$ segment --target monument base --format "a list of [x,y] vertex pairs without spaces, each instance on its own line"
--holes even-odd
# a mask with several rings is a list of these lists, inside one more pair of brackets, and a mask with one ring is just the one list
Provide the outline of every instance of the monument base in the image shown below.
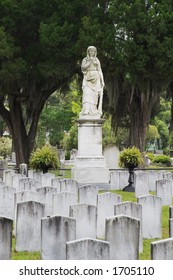
[[102,153],[102,125],[104,122],[104,120],[91,117],[85,117],[78,119],[78,155],[75,160],[74,168],[72,170],[72,178],[76,180],[81,184],[92,184],[94,183],[109,184],[110,179],[109,176],[109,169],[107,165],[104,157]]
[[105,184],[105,185],[109,184],[109,169],[105,167],[87,167],[83,168],[77,167],[72,169],[72,178],[76,180],[80,184]]

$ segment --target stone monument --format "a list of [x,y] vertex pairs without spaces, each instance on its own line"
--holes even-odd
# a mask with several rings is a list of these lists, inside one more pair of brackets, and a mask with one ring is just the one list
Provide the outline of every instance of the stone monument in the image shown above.
[[109,184],[109,170],[104,157],[102,153],[102,126],[105,120],[101,118],[102,114],[102,104],[103,96],[104,80],[100,62],[97,56],[97,50],[95,46],[90,46],[87,50],[87,56],[83,59],[82,63],[81,68],[83,75],[83,81],[82,88],[83,92],[82,103],[82,110],[77,121],[78,125],[78,154],[75,160],[74,168],[72,170],[72,177],[80,183],[96,183]]

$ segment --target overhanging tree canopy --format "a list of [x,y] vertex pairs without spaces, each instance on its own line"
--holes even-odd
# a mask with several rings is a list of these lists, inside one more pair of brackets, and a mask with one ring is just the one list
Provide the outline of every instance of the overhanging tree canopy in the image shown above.
[[78,37],[80,22],[81,18],[85,11],[83,7],[86,1],[68,1],[54,0],[50,1],[32,0],[25,0],[21,1],[11,0],[5,0],[0,2],[0,78],[0,113],[9,128],[13,141],[16,154],[17,164],[24,162],[28,163],[29,156],[33,148],[37,127],[39,117],[46,100],[54,91],[63,87],[78,70],[76,48],[75,43]]

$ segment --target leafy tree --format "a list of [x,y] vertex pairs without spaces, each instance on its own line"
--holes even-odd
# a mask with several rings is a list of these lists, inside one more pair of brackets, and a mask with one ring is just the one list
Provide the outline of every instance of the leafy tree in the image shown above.
[[151,0],[145,1],[141,0],[129,1],[114,0],[110,1],[99,1],[97,8],[84,18],[82,22],[83,26],[80,33],[81,43],[88,42],[91,37],[91,43],[98,46],[100,57],[105,75],[106,87],[104,99],[104,109],[112,114],[113,125],[116,132],[117,126],[121,126],[121,121],[126,117],[130,129],[129,138],[129,144],[137,146],[142,152],[144,149],[146,130],[149,123],[153,108],[158,104],[161,94],[167,87],[172,79],[173,71],[173,55],[172,51],[173,39],[173,6],[172,1],[168,0],[164,1],[157,1]]
[[146,139],[145,137],[146,145],[156,144],[155,143],[160,137],[160,135],[159,135],[157,127],[154,125],[149,125],[148,129],[147,127]]
[[171,115],[171,102],[165,99],[165,95],[161,96],[160,101],[159,111],[158,111],[156,116],[155,117],[151,119],[151,124],[155,125],[157,127],[160,137],[160,139],[159,144],[161,149],[164,149],[168,147],[169,143],[169,130]]
[[49,134],[49,141],[51,145],[61,148],[61,143],[64,137],[64,134],[70,130],[71,126],[73,126],[75,120],[79,117],[79,113],[81,110],[81,89],[79,89],[77,82],[77,78],[75,78],[70,84],[68,92],[65,96],[60,92],[56,92],[51,95],[47,101],[40,116],[39,124],[38,127],[37,140],[36,142],[38,146],[44,144],[46,140],[46,132],[50,133]]
[[46,101],[51,94],[56,90],[62,88],[67,85],[71,78],[78,70],[76,46],[75,43],[78,38],[81,18],[85,12],[85,1],[80,1],[76,0],[71,2],[62,0],[43,1],[39,0],[25,0],[21,1],[13,0],[5,0],[0,2],[0,99],[0,114],[6,123],[8,127],[12,137],[16,154],[17,165],[23,162],[28,163],[29,156],[33,148],[36,134],[39,117]]
[[[165,88],[172,78],[173,64],[172,46],[173,40],[172,34],[173,22],[173,9],[171,1],[147,1],[147,6],[145,1],[135,0],[137,1],[111,1],[110,8],[110,17],[114,20],[115,28],[115,48],[117,46],[120,53],[122,66],[124,67],[120,83],[121,85],[119,92],[114,91],[113,95],[118,95],[117,105],[122,104],[124,99],[124,108],[126,104],[125,115],[127,112],[129,116],[130,132],[130,144],[136,145],[142,150],[144,150],[144,144],[146,129],[149,123],[152,110],[157,103],[164,88]],[[114,109],[115,121],[122,117],[121,105],[118,111],[116,111],[117,106],[114,105]]]
[[0,156],[1,156],[5,159],[6,157],[11,155],[12,149],[12,142],[10,138],[6,137],[0,137]]

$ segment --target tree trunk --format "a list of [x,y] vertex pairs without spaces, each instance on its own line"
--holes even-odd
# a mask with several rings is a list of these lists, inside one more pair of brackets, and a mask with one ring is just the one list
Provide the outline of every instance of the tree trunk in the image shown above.
[[172,100],[171,105],[171,116],[170,123],[169,132],[170,134],[173,133],[173,93],[172,91],[171,98],[171,102]]
[[28,130],[28,133],[26,128],[27,126],[24,121],[24,117],[23,115],[21,102],[19,101],[18,100],[17,96],[9,96],[9,110],[7,110],[4,106],[2,102],[0,102],[0,106],[1,114],[9,129],[12,137],[14,148],[16,155],[16,165],[18,168],[21,163],[25,163],[28,164],[29,162],[29,158],[34,146],[35,138],[36,135],[38,122],[40,114],[44,105],[45,100],[40,101],[39,105],[36,109],[32,111],[32,116]]
[[148,99],[148,103],[146,98],[144,98],[142,103],[141,100],[141,96],[145,94],[144,93],[140,93],[139,98],[134,97],[133,100],[132,105],[131,105],[129,114],[130,120],[130,125],[129,142],[130,146],[135,146],[140,149],[142,153],[145,149],[145,144],[146,130],[149,124],[151,114],[151,110],[153,105]]
[[23,120],[23,116],[22,112],[21,103],[16,100],[18,99],[14,96],[10,96],[9,99],[9,109],[11,122],[10,123],[10,130],[14,146],[14,148],[16,155],[16,163],[18,168],[19,166],[19,164],[24,163],[28,164],[29,156],[29,151],[30,153],[28,146],[28,137],[26,131],[25,125]]
[[142,153],[145,149],[145,142],[146,130],[148,125],[148,121],[146,120],[144,114],[143,116],[142,110],[140,113],[138,109],[135,113],[131,112],[130,115],[130,126],[129,141],[129,145],[131,146],[135,146],[140,149],[140,150]]

